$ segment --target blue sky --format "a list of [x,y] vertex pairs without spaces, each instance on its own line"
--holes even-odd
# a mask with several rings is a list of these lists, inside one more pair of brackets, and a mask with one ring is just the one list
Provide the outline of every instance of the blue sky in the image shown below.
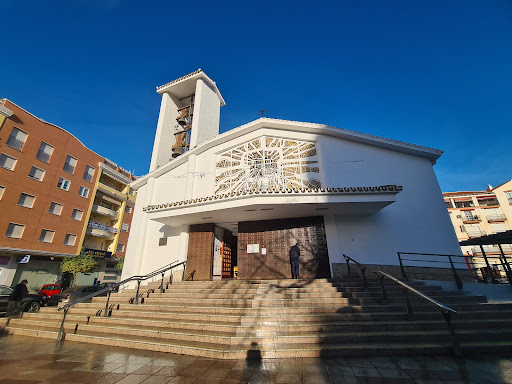
[[495,186],[512,178],[512,48],[512,2],[505,0],[441,0],[257,1],[185,1],[63,0],[48,1],[2,0],[2,41],[0,68],[0,96],[11,100],[32,113],[73,133],[89,147],[139,175],[145,174],[148,169],[160,102],[154,88],[201,67],[216,82],[227,104],[221,111],[221,133],[260,117],[259,111],[263,106],[268,117],[321,123],[445,150],[435,169],[443,191],[483,189],[490,183]]

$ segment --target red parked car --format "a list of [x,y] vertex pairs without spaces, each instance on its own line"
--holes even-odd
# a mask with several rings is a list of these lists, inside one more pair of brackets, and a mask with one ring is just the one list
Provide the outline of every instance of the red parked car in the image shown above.
[[40,289],[38,293],[41,295],[50,297],[61,292],[62,290],[61,285],[57,284],[44,284]]

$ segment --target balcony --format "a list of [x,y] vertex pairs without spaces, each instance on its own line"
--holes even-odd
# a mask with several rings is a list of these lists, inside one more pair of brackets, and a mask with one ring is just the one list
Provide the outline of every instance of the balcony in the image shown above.
[[127,200],[127,195],[119,191],[114,187],[109,185],[107,185],[102,182],[98,182],[98,188],[100,191],[108,194],[122,200]]
[[[488,253],[500,253],[500,250],[498,246],[490,245],[484,245],[483,247],[485,252]],[[512,252],[512,245],[510,244],[502,244],[501,246],[504,253],[508,254]],[[472,247],[472,253],[475,254],[481,254],[481,250],[480,247],[476,246],[477,247]]]
[[90,221],[88,224],[88,229],[87,227],[86,234],[87,234],[98,237],[112,239],[115,237],[118,232],[118,229],[113,227],[108,226],[94,222]]
[[506,215],[502,214],[490,214],[492,215],[487,215],[486,217],[488,221],[502,221],[507,220],[507,219]]
[[10,147],[19,151],[21,151],[24,145],[24,141],[22,141],[18,139],[14,136],[9,136],[9,137],[6,144]]
[[103,207],[99,205],[93,204],[92,208],[92,212],[94,212],[108,217],[111,218],[117,219],[120,212],[112,210],[108,208]]
[[472,238],[475,237],[479,237],[484,236],[487,234],[483,231],[467,231],[467,235]]
[[470,215],[472,216],[466,215],[468,216],[463,217],[463,223],[468,223],[477,222],[481,221],[481,220],[480,216],[476,215]]
[[478,205],[481,206],[495,206],[499,205],[499,203],[497,199],[490,199],[486,200],[478,200]]

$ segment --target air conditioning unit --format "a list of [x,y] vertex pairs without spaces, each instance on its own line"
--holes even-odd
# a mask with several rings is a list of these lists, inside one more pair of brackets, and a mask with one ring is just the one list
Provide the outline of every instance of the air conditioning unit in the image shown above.
[[456,218],[458,219],[462,219],[462,215],[457,215]]
[[460,231],[462,232],[466,232],[465,226],[464,225],[460,225]]

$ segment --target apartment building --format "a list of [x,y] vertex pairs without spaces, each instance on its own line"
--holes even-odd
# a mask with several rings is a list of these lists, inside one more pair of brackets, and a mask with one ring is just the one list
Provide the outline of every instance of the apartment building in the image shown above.
[[[489,186],[486,190],[479,191],[447,192],[443,194],[457,237],[459,241],[507,231],[512,229],[512,179],[496,187]],[[464,254],[471,257],[467,260],[477,269],[484,268],[486,264],[482,257],[482,249],[478,246],[463,246],[462,250]],[[490,258],[492,266],[497,271],[501,269],[499,258],[501,252],[498,245],[484,245],[483,250]],[[508,244],[500,245],[507,256],[512,253],[512,245]]]
[[24,279],[29,280],[29,290],[37,290],[42,284],[60,281],[65,284],[72,278],[60,272],[60,263],[63,258],[78,255],[83,248],[97,259],[98,265],[95,271],[89,274],[79,274],[77,284],[92,284],[98,281],[117,281],[120,275],[114,267],[118,258],[124,255],[136,195],[127,185],[135,179],[132,174],[86,147],[72,134],[57,126],[40,119],[7,99],[0,99],[0,284],[15,284]]

